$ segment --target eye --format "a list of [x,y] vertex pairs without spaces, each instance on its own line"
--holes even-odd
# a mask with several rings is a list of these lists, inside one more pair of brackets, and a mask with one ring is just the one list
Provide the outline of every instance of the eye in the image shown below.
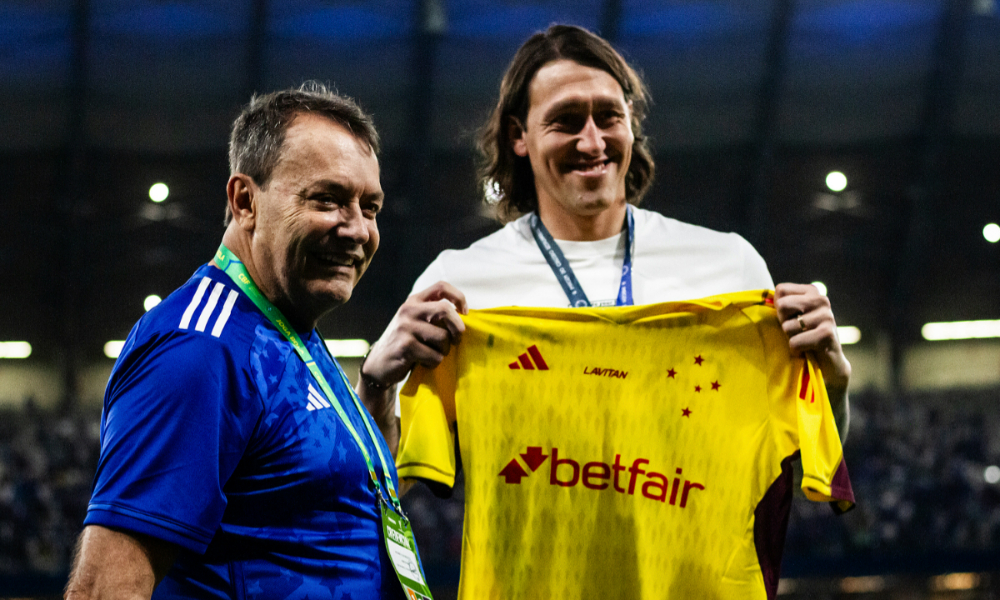
[[579,131],[584,125],[586,118],[582,115],[571,113],[565,113],[556,116],[552,119],[551,123],[554,128],[561,131],[572,132]]
[[310,196],[309,199],[312,201],[321,203],[326,204],[334,203],[338,200],[336,198],[333,194],[327,193],[317,193]]
[[601,112],[595,116],[599,126],[603,127],[612,126],[622,121],[625,116],[621,111],[610,109]]

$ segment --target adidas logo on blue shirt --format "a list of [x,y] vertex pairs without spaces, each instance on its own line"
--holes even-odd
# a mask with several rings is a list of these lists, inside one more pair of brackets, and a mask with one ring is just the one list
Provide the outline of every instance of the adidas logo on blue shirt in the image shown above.
[[310,411],[326,408],[330,408],[331,406],[323,396],[323,395],[314,388],[312,384],[308,384],[308,393],[307,398],[308,404],[307,409]]

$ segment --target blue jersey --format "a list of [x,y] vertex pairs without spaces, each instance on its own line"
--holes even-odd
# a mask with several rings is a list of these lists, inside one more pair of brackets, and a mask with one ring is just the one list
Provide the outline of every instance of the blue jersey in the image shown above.
[[[101,456],[85,523],[125,529],[171,542],[182,549],[177,562],[155,592],[154,597],[362,599],[403,596],[386,554],[379,510],[363,456],[356,443],[293,348],[221,270],[205,265],[182,287],[141,318],[131,332],[116,363],[105,394],[101,434]],[[360,414],[320,337],[314,330],[304,340],[376,463],[379,478],[383,477],[374,444],[388,457],[391,453],[380,434],[373,443],[362,420],[372,418],[364,410]]]

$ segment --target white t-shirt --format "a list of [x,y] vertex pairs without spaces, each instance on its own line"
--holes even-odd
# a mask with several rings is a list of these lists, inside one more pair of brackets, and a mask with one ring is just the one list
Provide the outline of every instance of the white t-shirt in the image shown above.
[[[633,207],[635,234],[633,249],[633,298],[636,305],[695,299],[719,294],[756,289],[773,289],[774,285],[764,261],[747,241],[736,233],[723,233],[671,219],[658,213]],[[466,296],[469,308],[478,309],[506,306],[568,307],[569,300],[535,241],[530,228],[528,214],[462,250],[446,250],[436,258],[414,284],[413,293],[422,290],[439,281],[449,282]],[[596,306],[613,306],[618,292],[624,255],[624,233],[607,239],[590,242],[557,241],[559,246],[592,304]]]

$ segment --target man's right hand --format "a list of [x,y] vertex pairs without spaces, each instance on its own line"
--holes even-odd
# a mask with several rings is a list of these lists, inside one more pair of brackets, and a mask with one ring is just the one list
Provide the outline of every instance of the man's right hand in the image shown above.
[[437,367],[453,345],[458,344],[465,329],[459,313],[467,315],[468,309],[465,297],[458,289],[442,280],[425,289],[414,294],[400,307],[380,339],[373,345],[362,367],[364,376],[383,386],[391,386],[403,380],[416,364],[431,368]]

